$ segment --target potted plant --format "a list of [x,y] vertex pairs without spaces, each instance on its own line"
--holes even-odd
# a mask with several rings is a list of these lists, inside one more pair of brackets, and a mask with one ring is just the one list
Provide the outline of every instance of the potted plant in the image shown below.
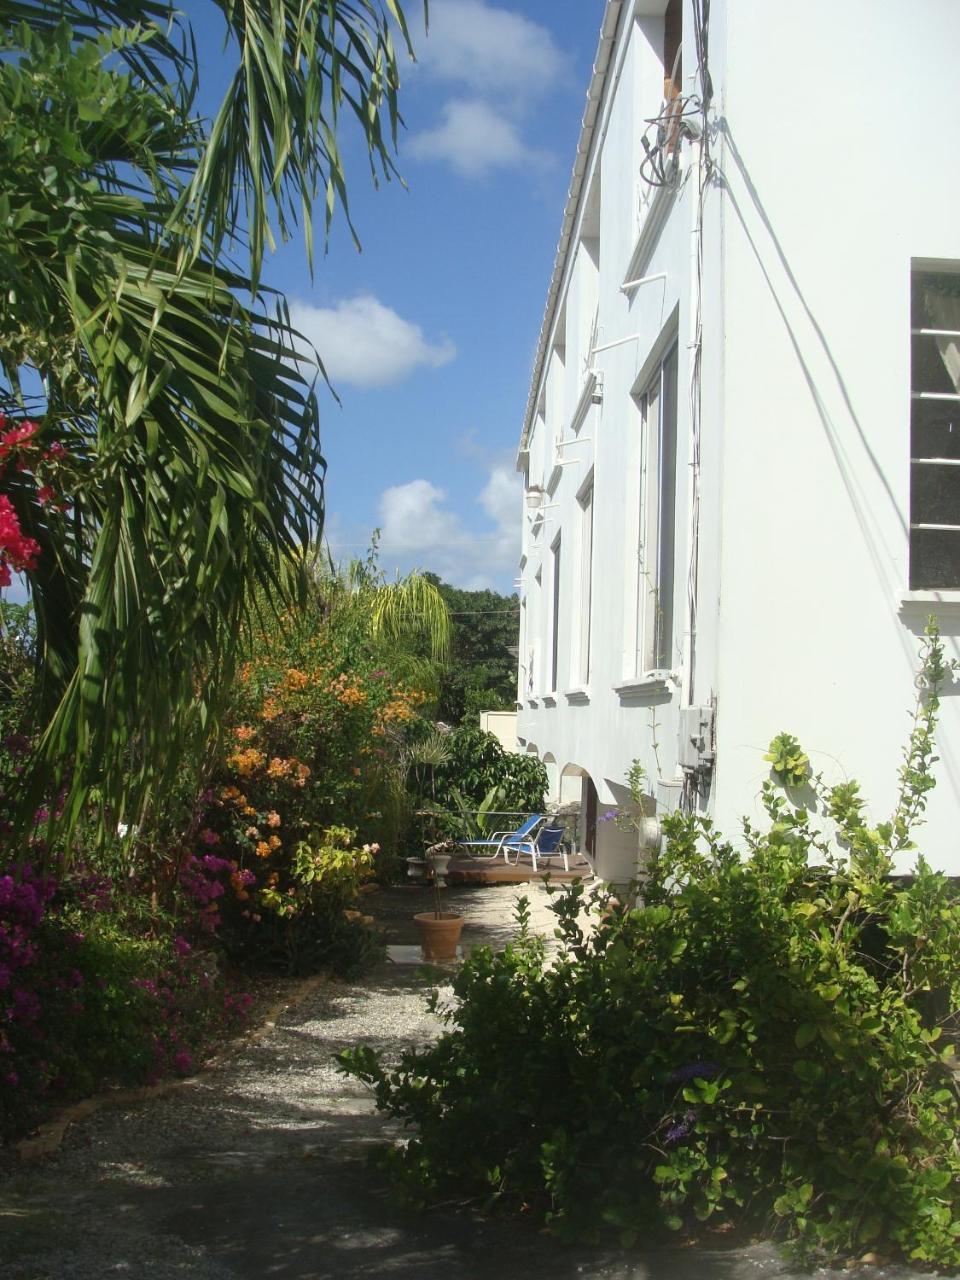
[[433,911],[415,914],[414,920],[417,927],[424,959],[438,961],[455,960],[464,921],[461,912],[442,910],[441,890],[446,881],[446,873],[450,858],[457,847],[454,841],[446,840],[431,846],[426,850],[426,860],[433,883],[435,903]]

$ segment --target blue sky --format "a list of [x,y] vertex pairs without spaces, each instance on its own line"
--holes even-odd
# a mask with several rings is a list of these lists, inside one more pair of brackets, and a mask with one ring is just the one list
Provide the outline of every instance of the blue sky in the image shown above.
[[335,555],[361,554],[375,526],[382,529],[381,562],[388,571],[427,568],[460,585],[512,590],[519,545],[519,482],[514,471],[515,451],[604,4],[602,0],[528,0],[524,4],[477,0],[431,0],[430,34],[425,36],[417,0],[406,0],[419,62],[406,70],[400,99],[407,126],[400,140],[399,165],[408,189],[394,182],[373,190],[362,145],[355,137],[345,147],[352,214],[364,248],[358,255],[341,218],[310,282],[300,239],[290,242],[269,261],[265,278],[287,294],[296,321],[321,351],[341,398],[342,408],[322,392],[323,443],[328,463],[328,535]]

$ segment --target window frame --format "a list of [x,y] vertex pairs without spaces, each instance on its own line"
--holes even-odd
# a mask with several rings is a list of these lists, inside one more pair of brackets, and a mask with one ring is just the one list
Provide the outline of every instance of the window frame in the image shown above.
[[[679,343],[675,333],[659,353],[653,373],[644,382],[639,398],[641,441],[640,513],[636,559],[637,568],[636,623],[636,674],[646,676],[672,670],[673,628],[675,605],[677,486],[677,451],[679,436]],[[665,411],[672,407],[672,416],[665,424]],[[668,383],[672,366],[672,387]]]
[[[960,428],[960,261],[913,259],[910,265],[910,383],[908,581],[910,592],[960,591],[960,469]],[[954,295],[957,300],[957,328],[945,328],[938,324],[920,324],[918,313],[921,308],[919,289],[924,277],[952,277],[955,281]],[[928,375],[923,354],[924,340],[951,345],[949,354],[957,366],[954,372],[947,367],[947,353],[942,349],[934,354],[934,367],[938,358],[943,362],[944,381],[955,388],[951,392],[920,384]],[[954,545],[946,557],[951,571],[937,578],[924,564],[923,543],[926,557],[931,560],[930,543],[944,533],[952,537],[939,539],[942,546]],[[927,468],[935,468],[954,481],[955,494],[923,493],[924,481],[930,474]],[[922,436],[946,424],[948,437],[957,431],[949,449],[956,456],[946,456],[943,451],[932,453],[933,443],[922,443]],[[940,404],[956,408],[942,423],[928,417],[928,406]],[[949,521],[919,518],[945,502],[951,508]]]
[[591,669],[591,657],[595,512],[594,500],[595,494],[594,468],[592,467],[576,495],[579,511],[580,539],[579,623],[576,671],[573,675],[574,683],[582,688],[589,684]]
[[559,626],[560,618],[560,597],[562,562],[562,530],[559,530],[550,544],[551,562],[549,628],[550,677],[549,692],[555,694],[558,689],[560,662]]

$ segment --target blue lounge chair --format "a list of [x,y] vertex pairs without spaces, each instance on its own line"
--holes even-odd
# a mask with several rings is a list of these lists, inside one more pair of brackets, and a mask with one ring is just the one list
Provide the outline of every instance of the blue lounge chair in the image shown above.
[[[491,837],[483,840],[461,840],[456,843],[473,857],[494,859],[502,853],[505,861],[509,862],[508,851],[516,851],[518,844],[530,839],[537,826],[546,820],[544,814],[533,814],[514,831],[501,831],[492,833]],[[474,850],[484,850],[475,853]]]
[[515,863],[518,863],[521,857],[531,857],[534,873],[538,871],[537,862],[538,857],[557,855],[562,857],[565,871],[569,871],[569,862],[567,850],[560,843],[566,831],[563,826],[551,826],[547,825],[540,828],[535,837],[514,842],[510,847],[516,852]]

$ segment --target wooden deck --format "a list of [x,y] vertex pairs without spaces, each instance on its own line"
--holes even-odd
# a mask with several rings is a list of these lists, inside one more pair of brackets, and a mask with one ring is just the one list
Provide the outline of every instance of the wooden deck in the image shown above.
[[569,859],[570,871],[565,873],[561,857],[538,857],[538,869],[534,873],[530,859],[509,865],[501,858],[454,857],[449,864],[448,879],[451,884],[523,884],[542,879],[549,873],[552,883],[567,883],[579,878],[590,879],[593,875],[593,868],[586,858],[575,855]]

